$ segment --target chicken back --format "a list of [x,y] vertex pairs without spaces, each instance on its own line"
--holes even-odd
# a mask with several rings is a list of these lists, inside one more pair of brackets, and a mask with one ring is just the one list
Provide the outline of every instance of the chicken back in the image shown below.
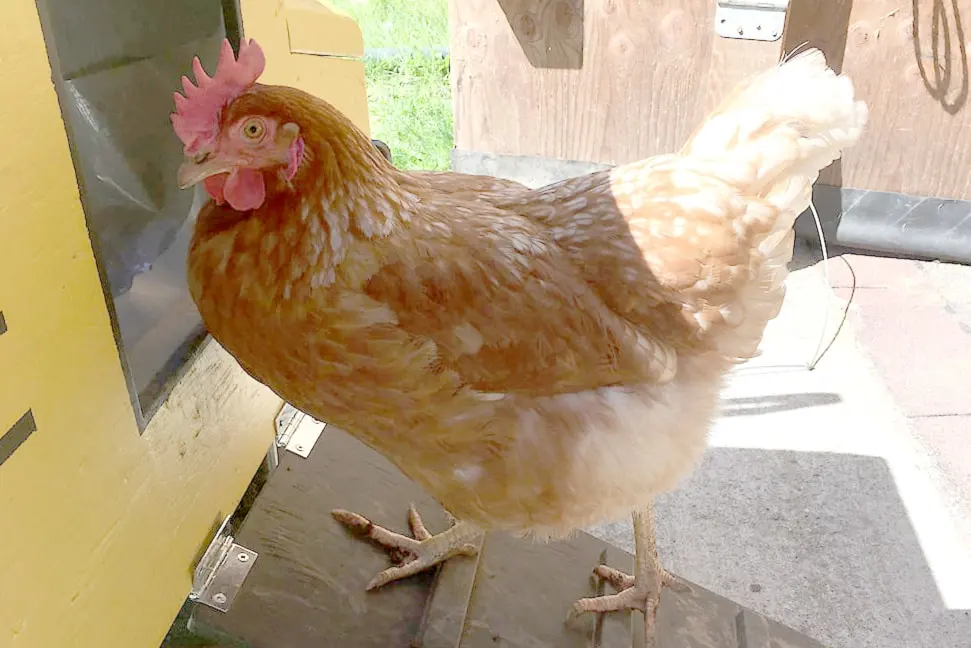
[[197,86],[187,80],[173,119],[188,156],[179,176],[184,186],[203,181],[213,199],[199,215],[188,261],[191,294],[210,332],[252,376],[307,413],[344,429],[387,457],[459,518],[483,527],[552,538],[605,519],[620,518],[678,482],[702,455],[724,373],[756,352],[765,326],[781,308],[796,216],[808,206],[816,175],[859,137],[868,113],[847,79],[834,75],[818,50],[806,51],[745,82],[710,116],[681,151],[531,190],[505,180],[449,173],[411,173],[395,169],[345,116],[325,102],[294,88],[261,85],[262,55],[254,42],[245,42],[237,59],[226,44],[218,71],[211,80],[196,65]]

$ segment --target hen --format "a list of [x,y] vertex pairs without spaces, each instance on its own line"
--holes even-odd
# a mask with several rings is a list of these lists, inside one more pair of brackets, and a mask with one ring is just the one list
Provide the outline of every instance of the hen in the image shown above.
[[662,585],[674,583],[657,562],[651,500],[686,474],[702,454],[724,376],[731,366],[755,355],[765,326],[781,309],[796,216],[808,206],[816,175],[858,139],[868,114],[849,80],[832,73],[819,50],[805,51],[739,86],[677,154],[652,158],[533,190],[499,179],[444,173],[407,173],[394,168],[363,133],[330,104],[296,89],[258,84],[265,60],[256,42],[244,40],[237,59],[226,42],[213,79],[194,60],[195,85],[186,77],[171,120],[188,158],[178,172],[182,188],[202,181],[211,198],[198,217],[188,263],[191,294],[209,330],[249,373],[305,412],[341,427],[381,453],[438,499],[459,521],[440,535],[431,535],[412,509],[412,538],[393,533],[352,512],[335,511],[335,517],[405,559],[375,577],[369,589],[418,572],[456,555],[476,551],[470,540],[491,528],[545,539],[633,513],[637,565],[633,577],[602,566],[596,571],[621,591],[576,602],[573,613],[634,608],[644,611],[649,638]]

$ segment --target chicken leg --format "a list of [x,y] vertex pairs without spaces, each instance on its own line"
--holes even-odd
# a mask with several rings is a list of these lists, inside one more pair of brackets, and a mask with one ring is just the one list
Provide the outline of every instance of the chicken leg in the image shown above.
[[635,570],[632,576],[602,564],[594,569],[594,574],[610,583],[618,592],[613,594],[580,599],[575,602],[570,613],[571,618],[587,612],[599,613],[629,609],[640,610],[644,615],[645,647],[652,648],[656,646],[656,631],[655,624],[661,589],[665,586],[676,591],[690,591],[690,587],[678,581],[660,566],[656,548],[653,509],[652,505],[633,513],[635,548]]
[[394,565],[382,571],[369,582],[365,589],[373,590],[393,581],[417,574],[459,555],[473,556],[478,553],[477,545],[470,542],[482,533],[478,528],[468,523],[458,522],[442,533],[433,535],[427,530],[416,508],[412,505],[409,509],[409,525],[413,537],[407,537],[375,524],[364,516],[340,509],[332,510],[332,516],[351,530],[385,549]]

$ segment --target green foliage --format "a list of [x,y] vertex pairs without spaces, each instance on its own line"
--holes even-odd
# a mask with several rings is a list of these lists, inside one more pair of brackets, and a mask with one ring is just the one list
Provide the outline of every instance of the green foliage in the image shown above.
[[396,167],[407,169],[447,170],[450,166],[450,157],[453,144],[453,120],[448,59],[435,54],[419,51],[431,48],[445,48],[448,44],[448,13],[446,0],[330,0],[331,5],[353,17],[361,27],[367,49],[397,50],[400,54],[390,58],[367,57],[366,68],[372,137],[389,144]]
[[453,143],[453,124],[448,59],[416,54],[401,58],[367,61],[368,97],[371,116],[372,136],[387,143],[391,149],[395,165],[400,168],[444,170],[450,168],[450,154]]

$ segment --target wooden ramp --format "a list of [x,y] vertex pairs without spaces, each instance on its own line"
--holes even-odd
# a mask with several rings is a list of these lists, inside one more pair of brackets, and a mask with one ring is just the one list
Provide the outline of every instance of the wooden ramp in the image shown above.
[[[336,428],[328,426],[307,459],[286,451],[237,534],[235,541],[260,555],[227,614],[200,605],[192,618],[195,631],[219,638],[220,645],[254,648],[628,648],[639,645],[640,614],[588,615],[568,625],[563,622],[574,599],[598,593],[590,571],[600,560],[629,571],[634,557],[582,532],[570,541],[543,545],[490,533],[478,558],[455,558],[437,572],[416,576],[368,594],[363,587],[388,561],[383,551],[350,535],[328,513],[336,507],[357,511],[395,529],[407,529],[407,506],[414,501],[433,533],[449,524],[441,507],[379,455]],[[659,648],[823,648],[817,642],[695,585],[691,595],[665,591],[659,611]]]

